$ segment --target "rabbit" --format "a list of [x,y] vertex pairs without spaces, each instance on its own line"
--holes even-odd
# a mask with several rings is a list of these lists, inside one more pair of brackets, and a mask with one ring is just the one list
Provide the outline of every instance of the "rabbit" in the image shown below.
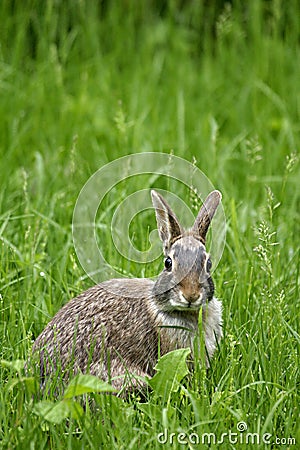
[[221,193],[215,190],[209,194],[200,210],[192,228],[188,230],[184,230],[169,205],[158,192],[152,189],[151,194],[157,222],[159,236],[163,244],[164,252],[164,269],[155,281],[148,279],[111,279],[92,287],[71,300],[59,310],[33,344],[32,353],[35,357],[42,380],[51,379],[54,373],[66,381],[74,373],[90,373],[110,382],[118,390],[124,388],[128,374],[133,374],[130,381],[153,376],[158,358],[166,353],[176,349],[189,347],[193,349],[194,339],[198,332],[198,317],[202,306],[204,340],[208,356],[207,367],[222,336],[222,303],[214,297],[214,284],[210,274],[211,266],[210,257],[205,248],[206,235],[212,219],[221,200]]

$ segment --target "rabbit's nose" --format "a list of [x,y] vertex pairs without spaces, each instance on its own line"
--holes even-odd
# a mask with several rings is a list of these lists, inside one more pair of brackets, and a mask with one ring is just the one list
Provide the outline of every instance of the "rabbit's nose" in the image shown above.
[[188,303],[193,303],[199,300],[201,294],[200,293],[200,289],[195,288],[197,287],[189,286],[181,286],[181,292],[183,296]]
[[191,279],[191,277],[184,279],[179,283],[181,292],[186,301],[191,304],[199,300],[199,299],[201,295],[201,290],[200,286],[199,281],[195,279]]
[[182,292],[182,294],[188,303],[193,303],[199,300],[200,296],[199,292],[195,293],[197,292],[188,293],[190,292]]

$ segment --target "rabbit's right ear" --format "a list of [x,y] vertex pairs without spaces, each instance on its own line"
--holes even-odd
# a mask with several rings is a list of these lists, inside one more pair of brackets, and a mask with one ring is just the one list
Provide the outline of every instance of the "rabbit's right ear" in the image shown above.
[[201,208],[196,219],[192,229],[201,237],[205,244],[206,235],[211,222],[213,217],[222,198],[221,192],[214,190],[208,195]]
[[159,236],[162,241],[164,245],[165,249],[169,249],[172,240],[180,236],[183,232],[181,227],[176,216],[163,197],[154,190],[151,191],[153,207],[154,205],[158,229]]

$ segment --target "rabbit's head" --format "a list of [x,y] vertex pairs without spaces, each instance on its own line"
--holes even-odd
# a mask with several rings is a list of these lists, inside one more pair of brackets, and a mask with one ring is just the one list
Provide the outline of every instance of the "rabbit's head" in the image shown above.
[[162,196],[155,191],[151,191],[152,201],[155,209],[159,235],[164,247],[165,265],[164,269],[156,281],[154,288],[154,295],[162,309],[166,311],[178,310],[187,311],[196,311],[208,301],[212,300],[214,293],[214,285],[210,273],[212,264],[209,255],[206,251],[205,244],[207,232],[212,219],[221,200],[221,195],[219,191],[214,191],[209,194],[200,210],[192,228],[188,230],[184,230],[181,226],[176,216]]

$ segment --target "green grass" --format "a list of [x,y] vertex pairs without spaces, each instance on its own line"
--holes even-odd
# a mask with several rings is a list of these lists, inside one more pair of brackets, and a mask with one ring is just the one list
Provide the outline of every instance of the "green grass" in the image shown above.
[[[299,66],[299,6],[297,1],[287,2],[254,0],[245,8],[234,2],[232,8],[192,2],[137,2],[103,2],[96,8],[96,1],[28,2],[1,1],[0,62],[0,180],[0,278],[1,282],[0,315],[1,357],[0,378],[0,440],[2,448],[34,449],[51,448],[119,448],[197,448],[193,443],[179,444],[178,433],[214,433],[219,440],[223,433],[236,432],[240,421],[247,423],[248,432],[260,434],[261,444],[234,443],[227,435],[223,444],[204,445],[200,448],[279,449],[298,448],[300,440],[299,417],[299,357],[300,351],[299,312],[300,175],[299,154],[300,131],[299,120],[300,89]],[[16,360],[26,360],[33,341],[49,320],[67,300],[92,284],[80,266],[73,247],[71,225],[75,202],[84,183],[101,166],[121,156],[144,151],[173,153],[195,163],[222,192],[228,228],[225,250],[214,276],[218,296],[224,303],[224,338],[207,374],[199,368],[179,382],[179,389],[163,397],[154,389],[143,403],[137,395],[128,401],[92,392],[97,408],[56,424],[39,414],[38,399],[31,395],[35,388],[34,379],[25,376]],[[134,276],[153,276],[161,271],[162,263],[159,259],[148,268],[120,259],[111,242],[107,228],[106,258]],[[115,202],[142,187],[177,187],[160,178],[154,181],[146,177],[122,181],[110,195]],[[154,218],[142,215],[130,227],[139,248],[147,248],[149,225],[154,228]],[[156,437],[165,430],[176,435],[172,443],[160,444]],[[178,186],[178,192],[189,205],[191,197]],[[263,433],[270,433],[273,446],[262,441]],[[110,211],[102,220],[109,225]],[[61,399],[47,398],[58,403]]]

